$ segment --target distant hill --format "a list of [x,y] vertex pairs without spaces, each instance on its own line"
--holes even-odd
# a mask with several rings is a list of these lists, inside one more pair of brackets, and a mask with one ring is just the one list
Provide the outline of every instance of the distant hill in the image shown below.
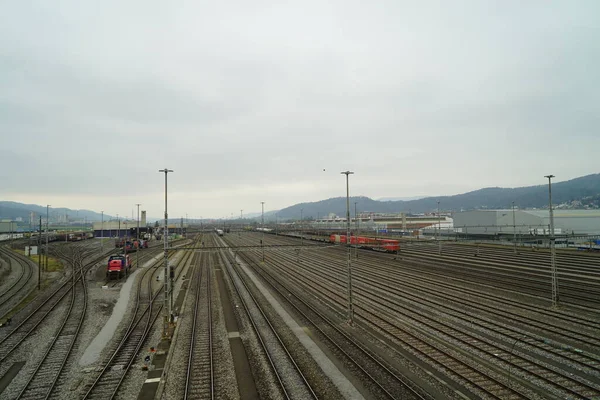
[[[548,208],[548,185],[543,185],[515,188],[506,188],[492,187],[452,196],[429,197],[416,200],[404,201],[379,201],[364,197],[350,197],[350,204],[351,214],[354,214],[354,202],[357,202],[357,208],[359,212],[363,211],[386,213],[408,212],[417,213],[424,213],[431,212],[437,209],[437,201],[440,201],[440,209],[446,211],[454,211],[480,209],[510,208],[513,201],[518,208]],[[594,174],[552,184],[553,205],[565,204],[570,208],[582,208],[586,205],[590,208],[600,208],[600,174]],[[332,213],[342,216],[346,214],[346,197],[340,197],[314,202],[297,204],[283,209],[278,212],[280,218],[291,219],[300,219],[300,208],[305,218],[314,218]]]
[[[0,219],[15,219],[21,217],[25,223],[29,223],[29,213],[33,211],[36,215],[36,219],[40,215],[45,218],[46,214],[46,207],[44,206],[7,201],[0,201]],[[100,221],[102,217],[100,213],[88,210],[75,210],[67,208],[51,208],[49,210],[50,220],[56,219],[60,216],[61,217],[68,215],[70,220],[75,220]],[[112,217],[104,213],[104,220],[108,220]]]
[[377,199],[375,200],[380,201],[404,201],[417,200],[427,197],[425,196],[412,196],[410,197],[385,197]]

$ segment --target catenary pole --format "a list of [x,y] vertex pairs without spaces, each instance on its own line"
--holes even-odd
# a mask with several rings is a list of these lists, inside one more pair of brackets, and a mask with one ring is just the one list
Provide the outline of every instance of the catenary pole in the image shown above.
[[355,220],[355,235],[354,235],[357,239],[356,238],[355,253],[355,257],[357,260],[358,256],[358,243],[359,229],[358,225],[357,206],[357,202],[354,202]]
[[48,270],[48,257],[49,243],[48,245],[49,239],[49,209],[50,205],[47,205],[46,222],[46,237],[45,256],[45,269]]
[[137,209],[137,228],[136,239],[137,243],[136,254],[136,268],[138,268],[140,267],[139,262],[139,249],[140,245],[139,230],[140,229],[139,222],[140,224],[139,215],[139,208],[141,204],[140,203],[136,203]]
[[437,209],[438,215],[438,251],[441,256],[442,251],[441,232],[441,222],[440,205],[440,201],[437,201],[438,211]]
[[41,290],[41,251],[40,253],[41,245],[42,225],[42,217],[40,214],[39,220],[39,224],[38,245],[37,251],[38,259],[38,290]]
[[104,211],[101,211],[101,239],[100,241],[101,253],[103,253],[103,239],[104,235],[103,222],[103,217]]
[[261,205],[262,210],[261,217],[262,236],[261,243],[262,257],[262,261],[263,263],[265,261],[264,250],[264,206],[265,202],[263,201],[262,200]]
[[513,241],[514,253],[517,254],[517,250],[516,231],[516,224],[515,207],[515,203],[513,200],[512,204],[512,208],[513,226]]

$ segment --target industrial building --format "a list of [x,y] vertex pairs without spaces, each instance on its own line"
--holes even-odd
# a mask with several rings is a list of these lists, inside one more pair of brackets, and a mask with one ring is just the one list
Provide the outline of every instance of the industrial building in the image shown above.
[[0,233],[9,233],[16,232],[17,230],[17,224],[15,221],[9,220],[3,220],[1,221],[0,222]]
[[[550,231],[550,223],[549,210],[516,210],[507,209],[503,210],[478,210],[453,213],[455,231],[460,233],[482,235],[512,234],[515,232],[519,235],[548,235]],[[553,210],[554,218],[555,234],[584,235],[600,235],[600,210]]]
[[[428,229],[432,231],[441,227],[442,231],[449,231],[453,226],[453,222],[452,218],[446,215],[407,215],[404,213],[382,215],[363,213],[358,215],[358,220],[351,217],[350,225],[352,230],[370,231],[382,233],[408,233],[412,234],[419,233]],[[346,218],[337,216],[333,214],[326,218],[317,220],[308,224],[313,228],[324,230],[342,230],[346,229]]]

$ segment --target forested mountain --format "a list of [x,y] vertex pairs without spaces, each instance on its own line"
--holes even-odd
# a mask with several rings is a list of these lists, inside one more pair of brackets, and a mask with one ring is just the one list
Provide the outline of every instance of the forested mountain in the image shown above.
[[[40,215],[45,218],[46,214],[46,207],[44,206],[7,201],[0,201],[0,219],[11,219],[22,218],[24,222],[28,223],[30,212],[34,212],[37,219]],[[50,207],[49,212],[50,220],[63,220],[65,215],[68,215],[70,220],[76,220],[99,221],[101,220],[101,214],[88,210],[74,210],[67,208],[54,208]],[[103,218],[107,220],[111,218],[106,213]]]
[[[354,215],[354,202],[360,212],[364,211],[388,213],[406,212],[419,213],[431,212],[437,209],[437,202],[440,201],[440,208],[444,211],[454,211],[474,209],[480,209],[511,208],[513,200],[518,208],[548,208],[548,185],[533,186],[516,188],[506,188],[492,187],[452,196],[427,197],[422,199],[407,201],[378,201],[365,197],[350,197],[350,204],[351,214]],[[552,184],[553,204],[571,208],[600,208],[600,174],[593,174],[566,181]],[[299,219],[302,208],[304,218],[315,218],[332,213],[342,216],[346,214],[346,197],[339,197],[315,202],[297,204],[283,209],[278,212],[280,218]]]

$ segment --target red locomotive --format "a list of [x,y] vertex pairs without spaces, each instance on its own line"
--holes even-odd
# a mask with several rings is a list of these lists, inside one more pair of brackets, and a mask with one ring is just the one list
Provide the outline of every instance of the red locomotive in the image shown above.
[[[381,251],[390,252],[396,252],[400,250],[400,244],[399,240],[391,239],[384,239],[374,238],[359,236],[350,236],[350,245],[356,245],[361,248],[363,248]],[[330,243],[346,243],[346,235],[331,234],[330,239]]]
[[110,279],[113,277],[122,278],[120,277],[124,274],[126,277],[131,267],[131,261],[129,255],[115,255],[109,257],[107,267],[107,278]]

